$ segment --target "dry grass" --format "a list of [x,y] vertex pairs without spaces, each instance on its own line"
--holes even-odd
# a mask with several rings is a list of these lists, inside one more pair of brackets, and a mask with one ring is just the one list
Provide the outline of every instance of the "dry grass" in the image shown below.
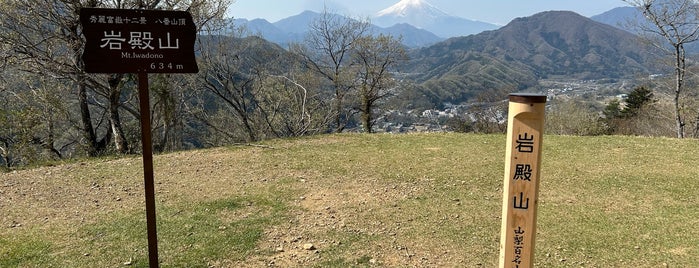
[[[411,135],[334,135],[265,142],[272,148],[240,147],[181,152],[155,156],[160,256],[162,267],[315,267],[379,266],[396,267],[493,267],[497,265],[505,136],[499,135],[419,134]],[[699,202],[696,197],[699,159],[697,141],[630,137],[583,137],[551,136],[545,137],[537,243],[536,262],[539,267],[692,267],[699,242]],[[0,174],[0,267],[147,267],[144,203],[140,157],[111,160],[92,160]],[[311,242],[315,250],[302,249]]]

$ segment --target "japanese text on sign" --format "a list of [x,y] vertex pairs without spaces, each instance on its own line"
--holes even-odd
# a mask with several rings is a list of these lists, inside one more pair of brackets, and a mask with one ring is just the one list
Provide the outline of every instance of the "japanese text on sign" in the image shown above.
[[[155,50],[155,47],[151,43],[154,39],[151,32],[130,32],[128,42],[127,39],[122,37],[122,33],[117,31],[109,31],[111,32],[104,31],[104,36],[100,41],[102,42],[100,46],[102,48],[107,48],[111,50],[121,50],[124,43],[128,44],[131,49],[140,49],[144,50],[146,49]],[[174,39],[174,44],[168,31],[165,39],[161,38],[157,38],[157,49],[179,49],[179,39]]]
[[[148,19],[142,16],[140,17],[129,17],[117,16],[95,15],[91,15],[89,18],[89,22],[93,24],[140,24],[144,25],[148,23]],[[188,19],[184,18],[161,18],[153,20],[157,24],[161,24],[167,26],[177,26],[186,25]]]
[[81,21],[86,39],[86,46],[83,58],[87,72],[108,73],[132,73],[136,72],[185,73],[198,72],[194,55],[194,41],[196,37],[196,29],[191,16],[188,12],[180,11],[142,10],[83,8],[81,12]]
[[[534,152],[534,148],[535,144],[534,136],[526,132],[522,134],[518,134],[515,147],[517,152],[524,153],[530,153]],[[514,176],[512,177],[513,181],[530,182],[532,177],[532,172],[533,172],[531,163],[516,163],[514,171]],[[513,209],[527,210],[529,207],[529,198],[525,196],[525,192],[519,192],[519,199],[516,195],[512,197],[513,201]]]
[[518,180],[531,181],[532,169],[530,164],[516,164],[515,170],[515,174],[513,180]]
[[517,144],[516,149],[520,152],[528,153],[532,153],[534,148],[534,136],[530,136],[525,132],[522,136],[522,134],[518,135]]
[[518,228],[514,230],[514,257],[512,261],[514,265],[514,267],[518,268],[519,266],[522,262],[522,254],[524,247],[525,243],[524,242],[524,234],[525,232],[520,225]]

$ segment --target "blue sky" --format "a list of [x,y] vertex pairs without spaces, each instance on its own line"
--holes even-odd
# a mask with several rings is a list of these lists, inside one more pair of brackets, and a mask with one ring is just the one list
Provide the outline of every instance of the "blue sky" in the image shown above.
[[[506,24],[514,18],[530,16],[539,12],[551,10],[571,10],[587,17],[602,13],[616,7],[628,5],[620,0],[426,0],[431,4],[451,15],[502,25]],[[236,18],[244,18],[248,19],[263,18],[271,22],[275,22],[281,19],[298,14],[305,10],[322,11],[325,6],[336,13],[358,17],[367,17],[400,1],[398,0],[234,0],[235,2],[230,6],[228,14]]]

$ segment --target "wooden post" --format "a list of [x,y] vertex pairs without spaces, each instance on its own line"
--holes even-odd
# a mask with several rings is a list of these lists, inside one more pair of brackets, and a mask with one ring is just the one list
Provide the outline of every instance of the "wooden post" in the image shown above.
[[499,268],[509,267],[514,268],[533,267],[536,230],[536,219],[540,178],[541,152],[543,135],[546,95],[522,94],[510,94],[509,99],[508,128],[503,193],[502,220],[501,230]]
[[[80,21],[85,39],[85,45],[82,59],[85,73],[138,73],[138,78],[143,154],[144,179],[149,261],[149,267],[154,268],[159,267],[157,239],[156,211],[153,169],[152,142],[148,80],[148,73],[198,73],[198,68],[194,51],[197,29],[191,14],[187,11],[147,10],[133,9],[80,8]],[[108,32],[118,37],[132,33],[138,33],[134,43],[120,38],[109,38]],[[98,18],[120,18],[124,18],[125,23],[114,23],[110,20],[94,19]],[[149,40],[145,39],[148,32]]]
[[149,260],[149,268],[155,268],[159,267],[157,237],[156,211],[153,167],[152,146],[152,139],[150,117],[149,88],[148,87],[148,73],[139,71],[138,76],[140,110],[141,132],[142,141],[145,197],[147,229]]

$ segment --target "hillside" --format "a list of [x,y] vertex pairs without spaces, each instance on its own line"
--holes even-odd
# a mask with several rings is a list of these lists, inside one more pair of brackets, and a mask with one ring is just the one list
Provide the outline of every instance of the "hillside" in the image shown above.
[[523,18],[518,18],[500,29],[466,37],[452,38],[429,47],[415,50],[411,55],[412,61],[404,66],[401,71],[412,74],[412,78],[430,85],[461,85],[449,87],[441,86],[441,91],[456,92],[467,90],[478,91],[496,88],[520,89],[534,86],[538,80],[543,78],[562,77],[574,79],[590,79],[632,77],[649,73],[650,54],[633,34],[602,23],[597,22],[572,12],[562,11],[550,11]]
[[[637,7],[618,7],[598,15],[590,17],[593,20],[613,26],[636,34],[640,33],[640,29],[639,24],[642,23],[647,23],[643,15]],[[650,24],[646,24],[647,28]]]
[[[656,29],[656,27],[644,17],[641,11],[635,7],[619,7],[595,16],[590,19],[610,25],[629,32],[641,35],[646,35],[649,34],[642,29]],[[693,54],[694,57],[699,51],[699,43],[695,42],[687,43],[685,47],[688,54]]]
[[[493,267],[497,266],[505,139],[503,135],[417,134],[413,135],[332,135],[269,141],[260,146],[220,148],[158,155],[154,158],[161,267],[369,267]],[[699,252],[697,178],[699,143],[693,140],[629,137],[591,137],[547,136],[544,142],[536,250],[536,267],[692,267]],[[143,185],[140,157],[129,157],[118,159],[92,159],[0,174],[0,267],[145,267],[147,263]]]

